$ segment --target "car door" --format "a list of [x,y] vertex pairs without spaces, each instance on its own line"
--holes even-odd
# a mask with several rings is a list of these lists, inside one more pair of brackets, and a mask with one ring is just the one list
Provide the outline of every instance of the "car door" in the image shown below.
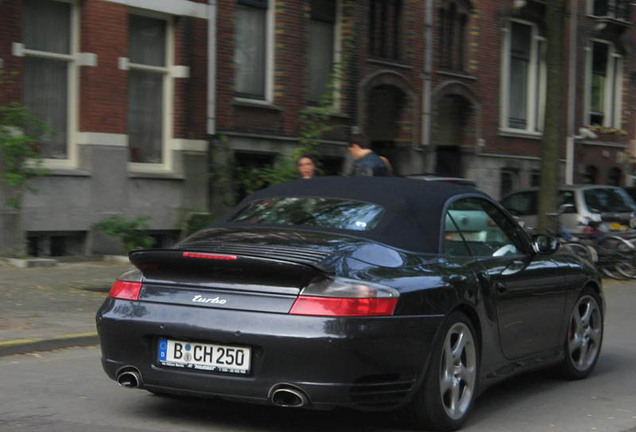
[[565,286],[563,277],[556,264],[548,257],[533,253],[528,237],[514,221],[490,201],[480,198],[465,198],[457,201],[451,205],[448,214],[459,229],[474,258],[480,263],[479,278],[486,281],[486,285],[490,290],[489,295],[495,306],[501,349],[507,358],[514,359],[560,347],[561,342],[559,333],[565,306]]

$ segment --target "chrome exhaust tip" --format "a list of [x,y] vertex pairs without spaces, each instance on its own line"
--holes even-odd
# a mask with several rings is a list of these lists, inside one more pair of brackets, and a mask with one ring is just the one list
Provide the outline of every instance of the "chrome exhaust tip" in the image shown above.
[[118,374],[116,378],[117,383],[121,386],[127,388],[140,388],[142,382],[140,373],[136,370],[126,369]]
[[286,385],[282,386],[276,386],[272,388],[270,399],[273,404],[280,407],[293,408],[297,408],[302,407],[308,404],[308,398],[302,390]]

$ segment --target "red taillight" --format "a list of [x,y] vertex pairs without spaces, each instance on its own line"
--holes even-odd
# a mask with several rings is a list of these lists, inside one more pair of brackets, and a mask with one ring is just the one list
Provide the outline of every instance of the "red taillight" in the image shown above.
[[190,252],[183,252],[183,257],[188,258],[212,259],[215,260],[236,260],[237,256],[233,255],[213,254],[206,253]]
[[142,286],[142,282],[131,282],[119,280],[116,280],[113,285],[110,291],[109,296],[110,297],[119,299],[137,301],[139,297]]
[[330,316],[381,316],[392,315],[397,304],[398,298],[339,298],[329,297],[299,296],[290,310],[290,314],[297,315]]

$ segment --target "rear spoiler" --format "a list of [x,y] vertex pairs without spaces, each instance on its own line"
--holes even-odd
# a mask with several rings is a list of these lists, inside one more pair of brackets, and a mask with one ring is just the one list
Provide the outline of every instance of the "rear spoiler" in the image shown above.
[[175,284],[183,286],[225,288],[267,292],[275,292],[283,294],[296,294],[312,280],[325,274],[312,266],[274,258],[220,253],[197,250],[169,249],[150,249],[131,252],[129,256],[130,260],[142,273],[144,283]]

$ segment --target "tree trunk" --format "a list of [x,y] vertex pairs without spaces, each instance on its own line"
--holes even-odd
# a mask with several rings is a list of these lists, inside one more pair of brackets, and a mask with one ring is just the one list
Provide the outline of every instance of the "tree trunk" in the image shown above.
[[547,90],[544,128],[541,146],[541,176],[538,209],[538,228],[542,231],[557,230],[556,220],[547,214],[557,211],[558,195],[559,152],[563,135],[564,70],[564,61],[566,57],[564,51],[564,40],[566,23],[565,16],[565,0],[551,0],[546,3],[546,19],[547,53],[546,63],[547,69]]

